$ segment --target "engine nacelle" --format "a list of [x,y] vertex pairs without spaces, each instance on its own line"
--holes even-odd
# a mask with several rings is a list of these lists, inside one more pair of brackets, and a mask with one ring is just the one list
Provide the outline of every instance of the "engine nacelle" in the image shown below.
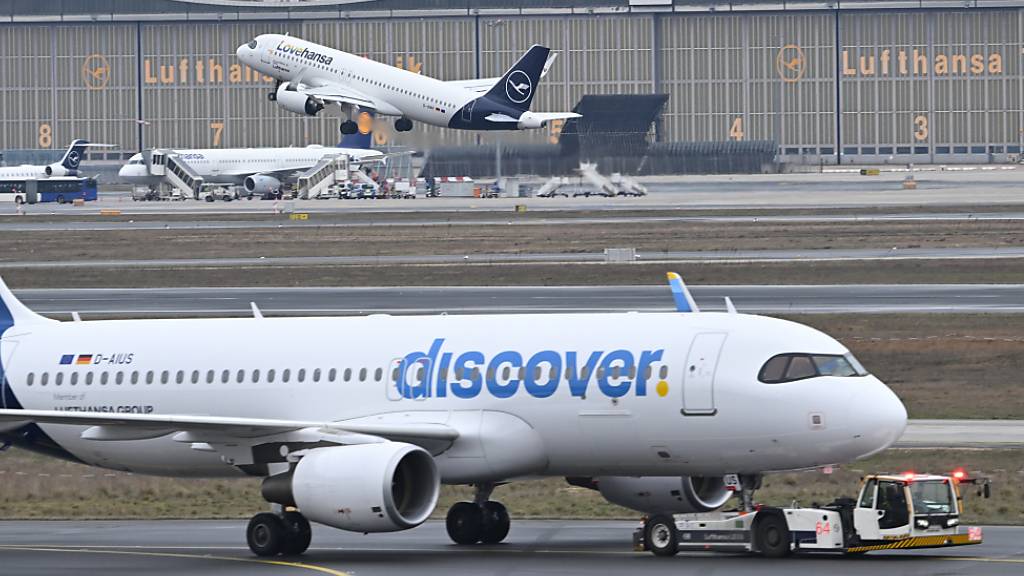
[[257,174],[246,177],[243,183],[243,187],[249,194],[262,195],[275,192],[281,188],[282,184],[279,180],[271,176]]
[[385,532],[403,530],[417,526],[428,518],[436,506],[440,487],[440,477],[432,456],[420,447],[400,442],[379,443],[313,449],[302,457],[291,473],[269,477],[264,480],[262,491],[266,500],[288,506],[296,506],[309,520],[344,530],[363,532]]
[[47,176],[55,176],[59,177],[64,176],[73,176],[77,174],[77,171],[67,169],[59,163],[52,163],[54,164],[47,165],[44,170]]
[[594,479],[597,488],[605,499],[615,504],[638,511],[650,513],[688,513],[713,511],[723,507],[733,494],[726,487],[721,477],[684,477],[599,477]]
[[285,109],[296,114],[302,114],[310,116],[315,116],[325,107],[322,103],[315,99],[293,90],[289,90],[289,83],[282,83],[278,88],[276,92],[276,102]]
[[522,113],[518,120],[517,127],[522,130],[529,129],[537,129],[544,128],[550,120],[539,117],[528,111]]

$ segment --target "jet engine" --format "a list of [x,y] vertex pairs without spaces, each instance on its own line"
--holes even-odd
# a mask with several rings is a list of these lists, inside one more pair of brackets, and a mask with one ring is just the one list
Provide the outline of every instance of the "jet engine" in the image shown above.
[[268,501],[298,508],[309,520],[344,530],[363,532],[388,532],[412,528],[424,522],[434,510],[439,496],[440,477],[432,456],[420,447],[400,442],[378,443],[313,449],[303,456],[291,472],[265,478],[262,487],[263,496]]
[[55,176],[59,177],[64,176],[76,176],[77,171],[67,169],[59,163],[54,163],[46,166],[44,171],[47,176]]
[[732,494],[726,487],[721,477],[621,477],[567,478],[570,484],[598,490],[606,500],[624,507],[647,513],[689,513],[714,511],[724,506]]
[[283,83],[277,88],[275,100],[278,105],[291,112],[311,116],[315,116],[325,107],[322,103],[315,99],[290,89],[289,83]]
[[275,192],[281,188],[282,184],[279,180],[271,176],[257,174],[246,177],[243,183],[243,187],[249,194],[262,195]]
[[529,129],[535,129],[544,128],[550,120],[539,117],[528,111],[522,113],[518,120],[517,127],[522,130]]

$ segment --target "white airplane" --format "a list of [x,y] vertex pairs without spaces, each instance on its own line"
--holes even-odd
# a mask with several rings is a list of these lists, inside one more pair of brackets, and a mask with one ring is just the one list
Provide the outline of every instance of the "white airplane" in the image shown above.
[[[269,148],[197,149],[165,150],[166,154],[176,154],[203,178],[205,183],[240,185],[251,195],[264,195],[280,190],[283,182],[312,167],[326,157],[346,154],[354,164],[383,161],[386,157],[384,153],[371,149],[326,147],[315,145],[307,147]],[[119,171],[119,176],[125,181],[153,188],[163,180],[163,176],[151,174],[142,152],[132,156]]]
[[[263,476],[262,496],[276,506],[250,520],[246,541],[259,556],[302,553],[310,542],[310,521],[357,532],[389,532],[416,527],[433,513],[441,484],[470,484],[477,490],[473,501],[454,504],[446,516],[449,536],[459,544],[499,543],[509,531],[509,512],[490,496],[496,485],[527,477],[560,476],[600,490],[607,499],[637,510],[662,513],[708,511],[723,507],[731,495],[723,475],[740,474],[745,503],[764,472],[810,468],[867,457],[886,448],[901,435],[907,422],[904,406],[887,386],[866,372],[843,344],[815,329],[788,321],[735,313],[700,313],[679,278],[674,278],[678,313],[627,313],[264,318],[254,303],[252,318],[165,320],[54,321],[31,312],[0,281],[0,356],[3,387],[0,431],[5,442],[100,467],[164,476]],[[277,342],[273,351],[231,345],[240,339]]]
[[268,95],[270,100],[294,113],[315,116],[328,104],[339,104],[349,118],[340,127],[343,134],[355,134],[358,125],[352,119],[358,109],[377,111],[378,115],[399,116],[394,128],[399,132],[411,130],[413,120],[436,126],[472,130],[506,130],[542,128],[553,120],[580,117],[572,112],[542,113],[529,111],[537,86],[551,64],[550,49],[539,45],[532,46],[502,77],[459,81],[443,81],[287,35],[263,34],[238,47],[236,55],[245,64],[279,81],[276,90]]
[[53,176],[76,176],[83,155],[86,148],[92,146],[106,146],[104,145],[94,145],[85,140],[75,139],[71,144],[60,161],[47,165],[25,165],[9,167],[0,167],[0,179],[38,179]]

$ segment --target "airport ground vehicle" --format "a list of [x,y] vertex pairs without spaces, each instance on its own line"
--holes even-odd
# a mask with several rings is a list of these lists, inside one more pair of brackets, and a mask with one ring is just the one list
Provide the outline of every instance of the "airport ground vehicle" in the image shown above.
[[37,179],[29,178],[0,180],[0,198],[11,200],[17,204],[31,204],[48,202],[65,203],[80,199],[86,201],[92,201],[97,199],[97,187],[96,180],[92,178],[66,177],[50,177]]
[[725,550],[755,552],[768,557],[784,557],[796,552],[815,552],[828,551],[857,554],[878,550],[946,547],[982,543],[982,528],[963,526],[959,521],[963,510],[962,484],[975,484],[986,498],[989,494],[988,480],[968,478],[961,469],[950,475],[934,475],[907,473],[896,475],[870,475],[863,478],[858,499],[840,498],[825,506],[779,508],[760,505],[749,510],[700,514],[658,515],[646,519],[643,526],[634,531],[634,547],[638,550],[648,550],[658,556],[671,556],[682,550]]

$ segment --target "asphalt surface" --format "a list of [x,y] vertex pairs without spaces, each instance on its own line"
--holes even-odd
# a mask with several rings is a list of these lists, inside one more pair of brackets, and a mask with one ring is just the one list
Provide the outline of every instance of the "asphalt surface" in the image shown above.
[[[346,315],[376,313],[540,313],[610,311],[668,311],[675,308],[667,286],[584,286],[580,287],[387,287],[365,288],[167,288],[145,289],[36,289],[16,290],[16,295],[32,309],[45,314],[65,314],[70,313],[137,316],[160,315],[237,315],[250,313],[250,302],[255,302],[265,314]],[[765,285],[691,286],[691,291],[702,310],[725,310],[724,297],[729,296],[739,311],[750,313],[809,313],[954,312],[969,313],[992,312],[1024,312],[1024,284],[992,285],[819,285],[777,286]]]
[[[604,252],[580,253],[560,253],[496,253],[429,255],[245,257],[205,258],[130,259],[124,260],[84,259],[56,261],[14,261],[0,262],[0,269],[119,268],[175,268],[354,265],[496,263],[526,263],[530,262],[563,263],[605,262],[607,258]],[[703,263],[790,262],[913,260],[991,259],[1024,258],[1024,247],[956,247],[952,248],[893,248],[780,250],[691,251],[636,252],[636,261],[644,262]]]
[[1020,574],[1024,569],[1024,527],[985,527],[982,545],[932,550],[876,552],[855,559],[834,555],[802,555],[780,560],[768,560],[740,553],[683,553],[671,559],[631,551],[631,532],[639,523],[615,521],[514,521],[506,543],[490,546],[458,547],[449,542],[441,522],[430,522],[412,530],[397,533],[362,535],[316,526],[311,549],[301,557],[268,561],[255,558],[244,545],[244,521],[34,521],[0,522],[0,568],[6,576],[89,574],[205,575],[318,574],[366,576],[404,574],[456,576],[566,574],[701,574],[754,574],[761,576],[801,574],[835,574],[877,576],[886,574],[917,575],[961,574],[980,575]]
[[901,448],[1024,448],[1024,421],[1020,420],[910,420],[904,433],[894,446]]

